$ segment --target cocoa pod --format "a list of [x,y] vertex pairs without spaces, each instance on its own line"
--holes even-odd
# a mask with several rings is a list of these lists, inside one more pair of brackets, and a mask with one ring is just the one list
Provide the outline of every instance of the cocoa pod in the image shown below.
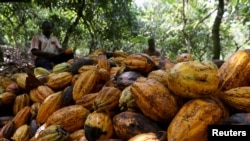
[[210,98],[206,97],[208,98],[202,98],[192,99],[185,103],[180,109],[169,125],[167,129],[167,140],[170,141],[184,140],[201,141],[201,140],[205,141],[209,138],[207,138],[208,134],[207,129],[208,125],[216,124],[220,124],[224,119],[228,117],[228,110],[221,101],[217,98],[210,97]]
[[94,111],[88,115],[84,125],[85,136],[88,141],[93,141],[105,139],[109,139],[113,134],[114,133],[113,129],[112,120],[109,114],[105,112],[100,112]]
[[155,64],[153,60],[149,55],[142,53],[134,53],[136,54],[132,54],[126,57],[123,62],[124,62],[124,63],[128,69],[132,70],[136,70],[146,74],[152,71],[156,65]]
[[17,95],[11,92],[3,92],[5,93],[1,93],[0,96],[0,101],[4,104],[13,104],[15,100],[16,96]]
[[17,141],[28,141],[30,137],[29,138],[29,133],[30,129],[29,125],[25,124],[16,129],[12,137],[11,138],[12,140]]
[[13,106],[13,111],[14,115],[16,115],[18,111],[19,111],[26,106],[29,106],[30,104],[30,98],[28,94],[26,93],[16,96]]
[[15,127],[15,130],[21,126],[27,123],[28,119],[29,119],[31,114],[30,111],[31,107],[30,106],[26,106],[24,107],[19,111],[18,112],[14,117],[13,119]]
[[90,111],[91,111],[95,110],[93,108],[93,106],[95,99],[99,94],[100,93],[89,93],[91,94],[87,94],[83,96],[83,97],[79,99],[75,102],[77,104],[75,105],[80,105],[84,107]]
[[38,110],[37,116],[36,117],[36,121],[37,121],[39,125],[45,123],[48,117],[54,112],[61,108],[62,99],[61,101],[62,93],[62,91],[58,91],[58,92],[52,94],[45,98],[45,99],[41,104]]
[[35,141],[68,141],[69,137],[69,134],[62,126],[58,125],[51,125],[47,127],[36,137],[35,136]]
[[48,86],[53,89],[57,90],[65,88],[65,87],[70,85],[72,80],[73,75],[69,72],[62,72],[58,73],[52,73],[48,75],[48,77],[47,86]]
[[37,87],[38,88],[33,89],[29,92],[30,98],[33,102],[35,102],[42,103],[46,97],[52,94],[53,92],[54,94],[54,90],[51,88],[45,85],[41,85]]
[[133,112],[126,111],[118,114],[113,117],[113,125],[115,133],[118,137],[120,139],[124,140],[128,140],[133,137],[139,134],[144,133],[152,132],[155,133],[159,132],[161,130],[159,126],[154,122],[142,114]]
[[5,124],[0,131],[0,138],[4,138],[9,139],[11,138],[15,131],[16,130],[14,121],[12,119],[11,121],[7,121],[9,122]]
[[97,71],[98,70],[88,70],[85,72],[81,73],[79,77],[76,81],[74,85],[73,92],[73,97],[74,101],[76,101],[85,95],[91,93],[94,87],[97,83],[99,79],[100,76],[99,75]]
[[175,97],[164,84],[154,79],[147,78],[141,77],[141,79],[137,79],[131,86],[131,93],[136,103],[144,115],[155,121],[163,123],[166,123],[170,121],[175,115],[179,109],[179,106],[176,98]]
[[67,106],[60,109],[51,114],[46,121],[45,124],[49,126],[50,125],[60,125],[64,127],[67,131],[71,133],[77,130],[78,130],[84,126],[85,118],[86,120],[87,116],[90,112],[89,110],[85,108],[80,105],[69,105],[71,106]]
[[219,93],[220,99],[226,104],[230,107],[239,112],[245,112],[249,113],[250,111],[250,86],[243,86],[241,87],[233,88]]
[[93,104],[93,109],[98,112],[103,111],[110,111],[114,109],[119,107],[119,99],[121,95],[121,93],[120,89],[119,89],[115,87],[103,87],[99,92],[99,93],[96,97]]

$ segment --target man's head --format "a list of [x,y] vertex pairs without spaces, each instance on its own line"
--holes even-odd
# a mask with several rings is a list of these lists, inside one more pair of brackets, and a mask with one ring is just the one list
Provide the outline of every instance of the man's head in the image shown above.
[[49,21],[45,21],[42,23],[42,27],[41,27],[44,35],[48,37],[49,37],[52,32],[53,26]]
[[150,49],[154,49],[155,47],[155,42],[154,38],[149,38],[148,41],[148,45]]

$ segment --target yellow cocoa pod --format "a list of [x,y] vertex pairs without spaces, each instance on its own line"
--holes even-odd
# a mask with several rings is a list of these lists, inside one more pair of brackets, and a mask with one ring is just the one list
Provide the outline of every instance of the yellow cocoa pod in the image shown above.
[[66,63],[68,62],[63,62],[58,64],[57,64],[53,67],[52,72],[55,73],[65,72],[69,71],[70,67],[70,64]]
[[86,118],[90,112],[89,110],[85,108],[80,105],[69,105],[71,106],[67,106],[60,109],[51,114],[46,121],[45,124],[49,126],[50,125],[60,125],[64,127],[69,133],[70,131],[70,133],[80,129],[83,128],[84,124]]
[[17,141],[28,141],[29,139],[29,135],[30,129],[29,125],[25,124],[21,126],[17,129],[16,130],[11,138],[12,140]]
[[41,104],[38,110],[36,119],[39,124],[41,124],[45,123],[47,119],[52,113],[61,108],[62,98],[61,100],[62,96],[62,91],[58,91],[58,92],[52,94],[45,98],[45,99]]
[[218,124],[228,117],[228,111],[223,104],[218,98],[198,98],[196,99],[192,99],[185,103],[181,108],[173,119],[170,123],[167,129],[167,140],[170,141],[190,140],[195,141],[206,141],[208,133],[207,129],[208,125],[213,124]]
[[80,99],[85,95],[91,93],[94,87],[97,83],[99,80],[99,76],[100,78],[98,71],[96,70],[88,70],[85,72],[81,73],[77,80],[75,81],[73,89],[73,98],[76,102],[79,98]]
[[164,84],[154,79],[146,78],[140,77],[142,78],[137,79],[131,86],[131,92],[134,99],[138,106],[145,116],[146,116],[157,122],[163,122],[165,123],[171,120],[175,115],[179,109],[179,106],[176,98],[175,97]]
[[26,93],[16,96],[15,103],[14,101],[13,107],[13,111],[14,115],[16,115],[18,111],[19,111],[26,106],[29,106],[30,104],[30,98],[28,94]]
[[155,65],[154,61],[153,60],[149,55],[141,53],[135,53],[137,54],[132,54],[127,57],[124,59],[124,63],[128,69],[135,70],[139,71],[143,73],[148,73],[152,71],[154,69]]
[[65,130],[62,126],[58,125],[51,125],[47,127],[41,132],[38,135],[34,140],[37,141],[68,141],[69,139],[69,135],[68,131]]
[[78,141],[83,137],[85,137],[85,133],[84,129],[80,129],[78,130],[77,130],[69,135],[70,141]]
[[204,97],[209,96],[214,94],[218,91],[219,79],[220,79],[217,66],[214,63],[210,62],[190,61],[186,61],[188,62],[181,62],[176,64],[170,71],[167,78],[168,80],[168,87],[172,92],[178,96],[185,98],[193,98]]
[[42,67],[37,67],[35,68],[34,69],[34,76],[37,77],[44,75],[49,75],[51,72],[48,70]]
[[118,107],[119,105],[119,101],[121,94],[121,93],[120,89],[119,89],[115,87],[108,87],[104,86],[99,92],[99,93],[96,97],[93,104],[93,109],[98,112],[103,111],[110,111]]
[[58,90],[58,89],[62,89],[70,85],[72,80],[73,75],[69,72],[62,72],[58,73],[52,73],[49,75],[48,76],[47,86],[51,87],[50,88]]
[[26,73],[19,73],[15,74],[15,80],[19,87],[21,87],[23,89],[27,88],[26,87],[26,79],[28,76],[28,74]]
[[243,87],[232,88],[228,90],[224,91],[219,94],[220,98],[229,106],[232,108],[233,108],[240,112],[245,112],[249,113],[250,111],[250,86],[241,86]]
[[248,78],[250,71],[250,49],[246,49],[244,50],[240,50],[234,53],[223,63],[219,69],[219,73],[220,79],[219,86],[220,90],[224,91],[233,88],[244,86],[248,86],[249,82],[249,76]]
[[113,129],[112,119],[111,119],[110,115],[105,112],[98,112],[94,111],[88,115],[84,125],[85,135],[86,139],[89,140],[100,140],[107,139],[111,138],[114,132]]
[[101,55],[98,55],[97,60],[97,64],[98,68],[102,68],[108,71],[110,70],[110,65],[109,61],[106,56],[105,54]]
[[34,102],[42,103],[46,97],[47,97],[53,93],[54,93],[54,90],[48,86],[44,85],[41,85],[36,88],[31,90],[29,94],[31,100]]
[[91,111],[95,110],[93,108],[93,106],[95,99],[99,94],[100,93],[89,93],[91,94],[87,94],[82,97],[83,98],[78,99],[75,103],[78,105],[80,105],[86,108]]

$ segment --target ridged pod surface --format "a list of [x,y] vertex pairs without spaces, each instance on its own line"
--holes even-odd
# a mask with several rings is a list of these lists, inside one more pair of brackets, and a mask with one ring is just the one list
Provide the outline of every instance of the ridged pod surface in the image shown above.
[[121,91],[118,88],[114,87],[103,87],[99,92],[99,93],[96,97],[93,104],[93,108],[94,110],[99,112],[100,111],[110,111],[117,107],[118,107],[119,103],[119,99],[121,95]]
[[195,98],[209,96],[215,94],[215,93],[218,89],[219,79],[220,79],[217,66],[214,63],[210,62],[190,61],[186,61],[188,62],[182,62],[178,63],[172,68],[168,74],[168,86],[171,91],[178,96],[185,98]]
[[70,84],[71,84],[72,77],[73,77],[72,73],[68,72],[60,72],[58,73],[52,73],[48,75],[47,85],[53,89],[62,89],[69,85]]
[[62,93],[62,91],[58,91],[58,92],[52,94],[45,98],[45,99],[41,104],[38,110],[37,114],[36,119],[39,124],[41,124],[45,123],[48,117],[54,112],[61,108],[62,99],[61,101]]
[[30,98],[28,94],[27,93],[23,93],[25,94],[17,95],[15,101],[13,105],[13,111],[14,115],[18,113],[17,112],[21,110],[23,107],[31,105],[30,104]]
[[173,118],[177,112],[179,108],[178,104],[174,96],[173,96],[165,85],[154,79],[146,78],[141,77],[141,78],[136,80],[131,86],[131,92],[134,99],[136,103],[145,116],[149,117],[150,118],[155,121],[160,122],[166,123],[167,122]]
[[59,125],[51,125],[47,127],[33,140],[36,141],[68,141],[69,137],[69,133],[61,126]]
[[84,127],[85,132],[85,136],[88,141],[94,141],[98,140],[107,139],[111,138],[113,134],[114,133],[113,128],[112,120],[109,114],[105,112],[99,112],[93,111],[93,112],[89,114],[85,122]]
[[123,60],[125,61],[123,61],[127,68],[131,69],[132,70],[136,70],[146,73],[150,73],[148,72],[152,71],[155,66],[155,64],[153,60],[149,55],[142,53],[135,53],[137,54],[132,54],[128,56]]
[[167,140],[170,141],[186,141],[190,140],[195,141],[206,141],[207,139],[208,131],[208,125],[213,124],[218,124],[228,117],[228,112],[227,110],[221,101],[217,98],[210,98],[206,97],[208,98],[202,98],[192,99],[185,103],[178,112],[169,125],[167,129]]
[[16,130],[11,138],[12,140],[17,141],[28,141],[30,137],[29,138],[30,126],[26,124],[25,124],[21,126],[17,129]]
[[42,103],[46,97],[52,94],[53,92],[54,94],[54,90],[51,88],[45,85],[41,85],[37,87],[38,88],[32,89],[29,93],[30,99],[34,102]]
[[244,50],[240,50],[234,53],[223,63],[219,69],[220,81],[219,86],[220,90],[224,91],[233,88],[244,86],[248,86],[249,82],[250,66],[250,49],[246,49]]
[[250,111],[250,86],[241,86],[243,87],[232,88],[228,90],[224,91],[219,94],[220,97],[223,101],[225,103],[229,106],[235,109],[239,112],[245,112],[249,113]]
[[84,123],[86,119],[90,112],[89,110],[85,108],[80,105],[71,105],[62,108],[56,111],[48,117],[48,118],[45,123],[47,125],[60,125],[64,127],[70,133],[75,131],[79,129],[84,127]]
[[76,81],[75,81],[73,89],[73,99],[76,101],[80,99],[85,95],[91,93],[91,91],[92,91],[94,87],[97,83],[99,79],[99,75],[97,70],[88,70],[84,72],[80,74],[80,75]]

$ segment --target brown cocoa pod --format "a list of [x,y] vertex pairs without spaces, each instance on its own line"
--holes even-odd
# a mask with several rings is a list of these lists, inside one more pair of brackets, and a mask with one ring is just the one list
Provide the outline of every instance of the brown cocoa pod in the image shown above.
[[3,92],[5,93],[1,93],[0,96],[0,101],[4,104],[10,104],[14,103],[16,96],[17,95],[11,92]]
[[0,131],[0,138],[4,138],[9,139],[11,138],[15,131],[16,130],[14,121],[12,120],[10,121],[4,125]]
[[159,132],[161,130],[159,126],[154,122],[142,114],[138,113],[125,111],[118,114],[113,117],[113,124],[114,130],[119,139],[126,140],[127,140],[139,134],[144,133],[152,132],[155,133]]
[[13,119],[13,116],[0,116],[0,128],[4,126],[6,124]]
[[61,101],[61,107],[70,106],[68,105],[73,105],[75,103],[73,97],[73,93],[72,95],[73,91],[73,85],[69,86],[68,86],[63,90],[61,98],[62,103]]

